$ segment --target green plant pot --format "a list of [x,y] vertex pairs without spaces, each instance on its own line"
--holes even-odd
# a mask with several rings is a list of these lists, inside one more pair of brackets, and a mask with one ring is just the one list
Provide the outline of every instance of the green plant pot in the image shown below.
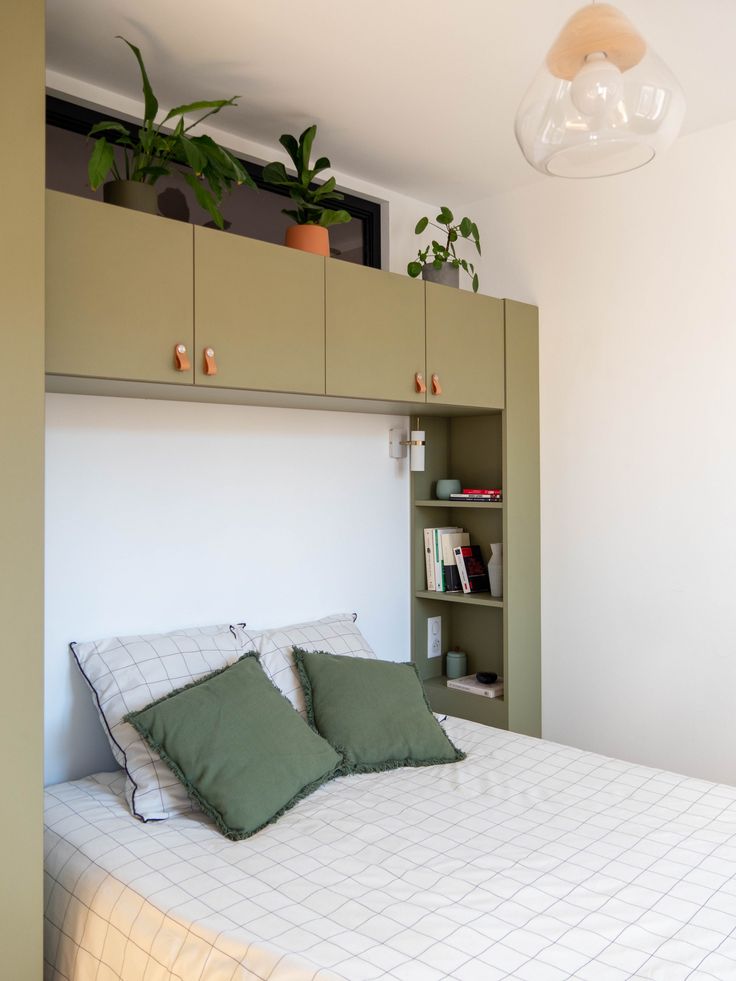
[[456,288],[459,288],[459,269],[452,266],[445,262],[440,269],[436,269],[432,263],[426,263],[422,269],[422,276],[423,280]]
[[158,194],[154,186],[137,181],[120,180],[108,182],[103,185],[103,199],[107,203],[151,214],[158,215]]

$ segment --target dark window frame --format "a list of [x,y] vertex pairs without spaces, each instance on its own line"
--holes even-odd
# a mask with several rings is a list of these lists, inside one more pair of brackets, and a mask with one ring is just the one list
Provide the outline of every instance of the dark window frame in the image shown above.
[[[83,135],[87,134],[93,125],[104,120],[113,120],[123,123],[137,134],[139,127],[128,120],[118,118],[113,114],[87,108],[54,96],[46,95],[46,124]],[[364,265],[375,268],[381,269],[381,205],[377,203],[347,192],[341,192],[345,195],[341,206],[355,218],[362,220]],[[288,192],[283,189],[267,185],[262,176],[263,166],[247,160],[240,160],[258,187],[288,198]]]

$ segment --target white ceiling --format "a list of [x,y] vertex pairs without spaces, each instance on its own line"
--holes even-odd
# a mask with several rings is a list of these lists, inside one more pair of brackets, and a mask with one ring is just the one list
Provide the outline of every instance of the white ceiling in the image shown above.
[[[424,200],[462,204],[539,178],[522,159],[513,135],[513,116],[528,84],[564,21],[582,4],[576,0],[364,0],[204,0],[48,0],[48,68],[131,97],[141,97],[137,68],[129,51],[114,36],[121,33],[141,47],[161,105],[241,94],[240,105],[218,116],[218,127],[274,147],[281,132],[298,132],[313,120],[319,124],[318,151],[331,157],[334,168]],[[685,133],[736,119],[736,3],[732,0],[618,0],[620,5],[679,78],[689,99]]]

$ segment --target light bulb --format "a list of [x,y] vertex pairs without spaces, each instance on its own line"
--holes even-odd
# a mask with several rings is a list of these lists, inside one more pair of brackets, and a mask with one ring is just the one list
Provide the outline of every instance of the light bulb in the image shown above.
[[621,101],[624,89],[623,76],[618,67],[610,61],[602,51],[587,56],[585,62],[572,81],[570,92],[572,102],[581,114],[591,117],[601,116]]

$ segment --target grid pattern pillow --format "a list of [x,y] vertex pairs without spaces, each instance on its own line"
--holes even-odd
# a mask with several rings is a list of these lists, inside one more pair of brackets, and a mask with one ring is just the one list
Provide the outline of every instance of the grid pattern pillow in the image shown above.
[[70,648],[83,675],[91,689],[99,716],[116,760],[126,771],[126,799],[133,815],[143,820],[156,820],[191,811],[194,807],[185,789],[167,766],[124,718],[129,713],[138,711],[176,690],[236,661],[243,652],[241,628],[218,625],[153,635],[118,637],[83,643],[72,643]]
[[239,626],[235,629],[241,639],[242,650],[253,648],[259,653],[261,665],[272,682],[289,700],[306,721],[307,716],[305,700],[300,678],[294,661],[293,647],[308,651],[324,651],[338,655],[376,659],[376,655],[356,625],[357,613],[342,613],[328,616],[321,619],[258,631],[247,630]]

